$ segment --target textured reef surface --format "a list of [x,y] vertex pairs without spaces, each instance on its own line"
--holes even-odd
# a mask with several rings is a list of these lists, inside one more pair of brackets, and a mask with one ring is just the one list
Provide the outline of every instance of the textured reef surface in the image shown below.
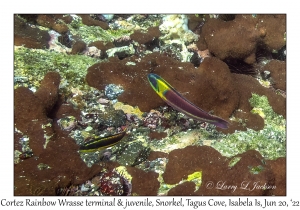
[[[35,15],[15,14],[14,19],[14,195],[45,195],[82,196],[95,195],[102,196],[135,195],[139,196],[158,195],[286,195],[286,15],[241,15],[203,15],[197,14],[177,15],[83,14],[77,15],[59,14]],[[174,87],[184,98],[210,115],[215,115],[229,122],[229,129],[221,129],[206,121],[198,121],[167,105],[152,88],[147,77],[149,73],[159,75]]]

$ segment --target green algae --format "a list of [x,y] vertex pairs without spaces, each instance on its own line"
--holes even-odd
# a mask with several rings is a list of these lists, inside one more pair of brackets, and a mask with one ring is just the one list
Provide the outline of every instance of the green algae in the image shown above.
[[128,36],[134,32],[133,30],[121,29],[115,30],[111,29],[105,30],[103,29],[99,26],[88,26],[82,23],[82,21],[81,17],[73,15],[73,21],[69,24],[68,24],[70,32],[71,32],[72,36],[79,36],[84,42],[88,44],[91,42],[98,41],[111,42],[115,39],[119,38],[123,36]]
[[260,165],[253,167],[252,166],[248,166],[249,170],[250,173],[254,174],[258,174],[264,170],[264,167]]
[[279,115],[273,111],[272,107],[269,104],[268,100],[266,96],[260,96],[256,94],[252,94],[252,96],[249,100],[250,103],[253,108],[252,113],[255,113],[255,110],[259,109],[260,110],[264,113],[265,116],[264,121],[265,119],[265,124],[272,125],[272,127],[278,128],[279,129],[283,131],[285,131],[285,118],[284,120],[283,116]]
[[[67,55],[67,54],[49,50],[35,49],[31,49],[23,47],[15,47],[14,54],[14,76],[28,77],[28,86],[38,88],[42,79],[47,72],[54,71],[58,72],[62,76],[61,86],[68,87],[81,87],[85,86],[85,77],[87,68],[96,63],[100,61],[97,59],[82,55]],[[16,87],[19,85],[15,85],[15,89]]]
[[70,30],[74,37],[75,36],[80,36],[85,43],[88,43],[96,41],[112,42],[115,39],[126,35],[130,35],[130,33],[134,33],[133,32],[126,30],[105,30],[98,26],[89,26],[83,25],[78,28],[72,29],[71,27]]
[[189,175],[188,176],[187,181],[191,181],[195,183],[196,187],[195,185],[195,191],[197,191],[201,185],[202,183],[202,171],[198,171],[193,173]]
[[228,165],[229,167],[230,168],[231,168],[240,161],[241,157],[235,157],[231,159]]
[[275,113],[272,108],[269,104],[266,96],[260,96],[256,94],[252,94],[252,97],[249,99],[251,106],[255,107],[253,108],[252,113],[257,114],[264,116],[265,124],[265,128],[259,131],[255,131],[251,129],[247,129],[247,131],[236,131],[235,133],[226,135],[219,141],[215,141],[212,145],[212,147],[219,151],[223,156],[231,157],[237,154],[243,153],[248,150],[256,150],[266,159],[271,159],[271,160],[286,156],[286,121],[282,116]]
[[202,183],[202,171],[197,171],[188,175],[187,179],[182,179],[179,183],[173,184],[168,184],[164,182],[162,175],[164,173],[159,173],[158,181],[160,182],[160,187],[158,191],[158,195],[167,195],[168,191],[180,184],[181,184],[188,181],[189,182],[194,182],[195,184],[195,188],[194,192],[198,190],[200,187]]

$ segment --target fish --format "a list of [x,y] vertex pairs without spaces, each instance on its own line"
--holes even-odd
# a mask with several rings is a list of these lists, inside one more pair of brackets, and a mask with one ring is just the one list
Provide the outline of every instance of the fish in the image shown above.
[[98,138],[96,138],[92,140],[87,142],[80,146],[79,151],[82,152],[93,152],[104,149],[108,147],[112,147],[113,146],[122,140],[126,133],[126,127],[123,131],[114,135]]
[[212,115],[198,107],[184,97],[177,91],[166,81],[163,78],[156,74],[152,73],[151,73],[147,76],[150,84],[154,91],[170,106],[176,110],[183,113],[187,116],[195,120],[207,122],[213,124],[218,127],[223,129],[227,129],[228,128],[230,123],[221,118],[217,116]]

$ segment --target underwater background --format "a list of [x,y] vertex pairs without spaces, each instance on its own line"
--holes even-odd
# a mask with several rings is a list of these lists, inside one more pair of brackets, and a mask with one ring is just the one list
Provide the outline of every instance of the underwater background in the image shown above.
[[[60,14],[14,14],[14,195],[205,195],[286,195],[286,14],[236,14],[205,15],[197,14],[133,14],[80,14],[76,15]],[[228,123],[228,128],[217,126],[220,118]],[[198,120],[194,110],[201,112],[203,120]],[[149,79],[149,75],[160,75],[154,80]]]

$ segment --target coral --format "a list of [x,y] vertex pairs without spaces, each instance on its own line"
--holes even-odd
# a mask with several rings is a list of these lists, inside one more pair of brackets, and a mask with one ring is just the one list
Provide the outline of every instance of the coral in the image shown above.
[[106,43],[102,41],[97,41],[89,43],[88,47],[89,45],[89,47],[94,46],[101,50],[102,51],[106,51],[108,49],[115,47],[115,45],[111,42]]
[[[42,82],[41,89],[36,92],[37,96],[27,88],[21,87],[15,89],[14,99],[15,103],[14,108],[14,116],[16,132],[19,134],[15,136],[15,144],[17,147],[21,133],[23,139],[26,135],[29,142],[29,146],[32,150],[33,156],[32,155],[25,159],[20,160],[15,166],[14,171],[14,175],[15,195],[55,195],[55,189],[58,187],[66,187],[72,184],[79,184],[90,178],[102,169],[99,165],[88,168],[77,153],[79,146],[75,144],[74,140],[68,137],[68,133],[64,133],[54,121],[46,116],[58,117],[50,111],[52,106],[56,103],[57,97],[57,92],[59,80],[59,74],[52,72],[47,74]],[[60,115],[68,115],[75,112],[68,109],[64,109],[65,113],[62,114],[63,110],[58,108]]]
[[286,15],[284,14],[278,14],[274,15],[268,14],[270,15],[266,15],[260,14],[262,15],[256,15],[260,22],[258,26],[259,30],[265,30],[265,35],[263,38],[263,42],[269,51],[271,51],[275,50],[275,51],[279,50],[286,44],[285,40],[286,26]]
[[[276,165],[274,161],[268,162],[265,161],[258,152],[251,150],[236,156],[241,159],[231,167],[228,167],[229,161],[219,153],[211,147],[203,146],[199,147],[195,146],[188,146],[187,148],[174,150],[169,153],[169,159],[163,177],[166,184],[174,184],[178,183],[183,179],[188,179],[189,175],[198,171],[202,171],[202,183],[198,191],[194,189],[196,185],[190,182],[185,182],[176,186],[169,191],[167,195],[277,195],[276,188],[280,188],[281,193],[284,186],[282,180],[285,175],[282,175],[280,180],[276,180],[274,174],[278,172],[273,170],[272,164]],[[259,188],[254,188],[257,183],[260,187],[265,184],[265,187]],[[238,186],[234,189],[227,186]],[[281,165],[280,167],[285,167]]]
[[131,44],[132,44],[132,38],[131,40],[130,36],[123,36],[114,40],[114,44],[116,47],[120,47],[127,46]]
[[[163,175],[163,178],[166,184],[175,184],[181,181],[181,179],[187,179],[189,174],[198,171],[203,171],[203,178],[212,166],[217,170],[221,171],[225,166],[226,163],[222,157],[217,151],[210,147],[204,146],[200,147],[192,146],[188,146],[183,149],[176,149],[170,152],[168,156],[169,160],[167,164],[166,169]],[[195,161],[189,162],[192,158]],[[176,171],[176,173],[173,172]]]
[[146,33],[144,33],[141,31],[136,31],[132,34],[130,36],[131,39],[141,44],[145,45],[147,49],[152,50],[154,49],[152,48],[158,47],[158,39],[160,35],[161,35],[158,27],[151,27],[150,29],[149,27]]
[[275,89],[279,89],[285,91],[286,91],[286,62],[277,60],[271,60],[270,62],[263,67],[263,71],[269,71],[272,79],[273,86]]
[[39,25],[52,29],[58,32],[59,33],[66,33],[69,29],[67,25],[65,24],[63,20],[57,18],[57,16],[53,15],[44,15],[40,14],[39,16],[38,14],[37,20],[36,20]]
[[[210,19],[206,22],[202,28],[202,32],[200,38],[198,46],[200,50],[204,50],[208,48],[211,53],[222,60],[229,57],[243,59],[247,57],[251,54],[256,51],[256,44],[260,36],[261,36],[259,30],[255,29],[257,19],[254,19],[250,14],[248,18],[238,18],[234,21],[225,22],[219,19]],[[240,42],[236,42],[237,39]],[[226,39],[223,38],[226,37]]]
[[194,33],[188,29],[188,18],[186,15],[182,15],[176,14],[178,15],[165,15],[163,18],[163,23],[158,27],[162,34],[159,38],[161,44],[160,51],[166,54],[170,54],[174,58],[179,60],[182,62],[189,62],[192,58],[194,53],[190,52],[187,48],[187,44],[188,45],[198,40],[199,35]]
[[71,55],[72,53],[73,55],[81,53],[86,50],[87,47],[86,46],[85,42],[81,41],[77,41],[72,47]]
[[107,23],[105,23],[105,22],[94,19],[89,15],[85,14],[79,14],[78,17],[79,15],[82,19],[82,23],[88,26],[100,26],[102,29],[107,30],[109,28]]
[[251,56],[251,61],[258,46],[262,43],[267,47],[269,51],[278,50],[285,45],[284,34],[286,32],[285,23],[285,15],[259,15],[255,16],[251,15],[236,15],[234,20],[230,21],[224,21],[220,19],[210,18],[203,26],[199,42],[197,44],[200,50],[204,50],[208,48],[210,52],[220,59],[233,58],[244,60],[244,59],[249,60]]
[[132,193],[133,195],[146,196],[152,196],[157,195],[158,190],[160,185],[157,179],[158,178],[158,174],[154,172],[150,171],[151,172],[145,172],[142,170],[132,167],[127,167],[128,174],[129,173],[132,177]]
[[167,133],[163,132],[150,131],[150,133],[148,135],[151,140],[161,140],[161,139],[166,137],[167,135]]
[[[48,119],[46,115],[46,111],[42,103],[31,91],[24,87],[20,87],[15,90],[14,95],[15,106],[14,107],[14,115],[15,127],[23,133],[27,135],[31,139],[30,143],[30,147],[33,151],[34,154],[40,154],[43,150],[43,145],[45,142],[44,138],[44,133],[39,131],[42,125],[48,124]],[[54,134],[52,128],[47,128],[48,137]],[[18,139],[15,139],[15,144],[18,144]],[[38,132],[35,131],[38,130]]]
[[28,48],[34,48],[41,49],[48,48],[49,46],[48,42],[50,39],[50,37],[47,31],[41,30],[38,28],[33,28],[23,19],[18,16],[19,15],[14,15],[14,45],[17,46],[22,46],[22,45]]
[[55,72],[50,72],[46,74],[44,79],[41,83],[40,89],[34,94],[29,90],[25,88],[21,87],[15,90],[15,126],[21,131],[25,134],[29,136],[30,140],[29,144],[32,149],[34,154],[37,155],[41,154],[46,147],[49,139],[51,139],[54,134],[53,129],[49,126],[45,126],[44,130],[40,129],[44,126],[42,125],[46,125],[50,122],[47,115],[51,110],[56,102],[58,97],[58,87],[60,80],[60,75]]
[[36,91],[35,96],[43,103],[46,110],[48,112],[52,109],[58,99],[58,90],[60,82],[61,77],[60,76],[57,72],[48,72],[44,77],[38,90]]
[[266,161],[266,164],[270,164],[270,168],[273,170],[275,177],[276,185],[276,189],[273,190],[275,195],[281,196],[285,196],[286,194],[286,158],[282,157],[272,161]]

